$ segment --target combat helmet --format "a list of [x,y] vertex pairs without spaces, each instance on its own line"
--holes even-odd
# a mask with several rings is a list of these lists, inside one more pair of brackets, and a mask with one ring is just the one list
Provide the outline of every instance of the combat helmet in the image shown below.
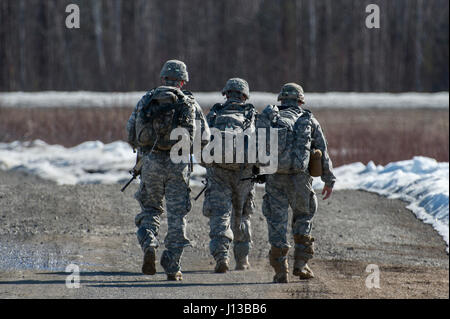
[[163,66],[160,75],[161,78],[168,78],[181,81],[185,81],[188,82],[189,78],[186,65],[184,62],[177,60],[168,60]]
[[304,93],[303,88],[299,85],[295,83],[286,83],[288,84],[284,84],[278,96],[278,101],[280,101],[284,99],[297,99],[295,100],[302,102],[300,103],[305,103]]
[[249,96],[249,87],[248,82],[240,78],[232,78],[227,81],[225,86],[222,91],[222,95],[223,95],[227,94],[225,93],[231,91],[236,91],[242,93],[248,100]]

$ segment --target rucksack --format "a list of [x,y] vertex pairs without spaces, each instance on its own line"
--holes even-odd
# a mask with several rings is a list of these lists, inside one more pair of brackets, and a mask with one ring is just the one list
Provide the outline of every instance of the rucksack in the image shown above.
[[189,119],[185,117],[193,107],[193,97],[184,93],[179,89],[175,87],[165,86],[161,86],[151,91],[147,102],[138,112],[135,125],[136,135],[136,139],[139,146],[144,147],[151,147],[166,151],[170,150],[173,145],[178,142],[175,140],[170,140],[170,135],[172,130],[179,126],[183,127],[188,125]]
[[298,108],[292,108],[280,109],[274,105],[269,105],[258,118],[256,126],[259,128],[266,128],[266,152],[270,153],[270,146],[269,129],[275,129],[278,137],[278,164],[277,173],[282,174],[293,174],[307,171],[309,163],[312,134],[312,124],[311,119],[312,115],[310,111]]
[[[255,119],[256,109],[252,104],[232,103],[216,104],[213,108],[215,112],[215,118],[208,124],[221,132],[222,140],[222,159],[220,163],[214,162],[214,165],[231,170],[240,170],[250,166],[253,163],[248,163],[248,140],[244,139],[244,163],[236,163],[237,153],[243,150],[236,149],[236,134],[240,134],[244,132],[249,133],[255,133]],[[226,142],[225,137],[228,133],[233,144],[233,163],[225,163],[225,153],[231,151],[225,148]]]

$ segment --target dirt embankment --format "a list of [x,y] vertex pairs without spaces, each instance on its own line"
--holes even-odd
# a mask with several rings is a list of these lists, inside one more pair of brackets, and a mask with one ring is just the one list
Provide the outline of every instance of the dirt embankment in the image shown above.
[[[19,173],[0,172],[0,298],[229,298],[234,299],[257,298],[449,298],[449,260],[444,242],[431,227],[417,220],[401,201],[387,199],[374,194],[358,191],[336,191],[328,202],[320,200],[313,231],[316,241],[317,254],[310,264],[317,277],[309,281],[301,281],[292,276],[289,284],[271,284],[273,274],[267,259],[268,248],[266,222],[261,213],[262,188],[257,191],[257,213],[252,218],[254,246],[250,255],[251,271],[231,271],[226,274],[213,274],[214,262],[208,251],[208,221],[201,213],[203,195],[194,205],[188,217],[188,236],[192,241],[192,247],[186,249],[183,259],[184,282],[167,282],[159,263],[156,276],[145,276],[140,273],[142,254],[135,238],[134,216],[140,208],[132,196],[136,189],[134,184],[122,195],[119,185],[95,185],[61,186]],[[67,289],[65,267],[71,263],[79,266],[81,288]],[[372,278],[377,267],[379,271],[379,288],[367,288],[367,277]],[[160,231],[162,243],[168,226],[164,218]],[[290,251],[290,266],[294,263]],[[199,189],[194,187],[193,194],[197,194]],[[158,258],[163,250],[158,249]]]

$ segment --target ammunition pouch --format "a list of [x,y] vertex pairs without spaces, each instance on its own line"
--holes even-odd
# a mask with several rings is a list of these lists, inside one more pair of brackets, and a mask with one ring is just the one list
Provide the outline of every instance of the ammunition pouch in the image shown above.
[[322,166],[322,152],[318,149],[314,149],[316,150],[311,151],[310,159],[308,168],[310,176],[314,177],[318,177],[322,176],[323,171]]

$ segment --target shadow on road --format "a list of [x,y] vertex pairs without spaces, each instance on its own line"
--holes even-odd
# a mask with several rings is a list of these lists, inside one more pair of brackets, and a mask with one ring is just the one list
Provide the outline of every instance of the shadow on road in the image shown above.
[[[190,282],[186,281],[180,282],[173,282],[159,279],[155,280],[150,279],[146,280],[138,279],[140,280],[84,280],[83,277],[95,277],[99,276],[112,277],[145,277],[149,278],[149,276],[135,272],[125,272],[121,271],[117,272],[96,271],[92,272],[80,272],[80,282],[84,287],[107,288],[156,288],[185,287],[206,287],[235,286],[258,285],[263,285],[270,282],[214,282],[216,283]],[[8,281],[0,281],[0,285],[66,285],[66,278],[59,280],[39,280],[31,279]],[[71,273],[62,272],[42,272],[35,275],[67,276]],[[199,270],[201,271],[189,271],[183,272],[189,274],[213,274],[212,271]],[[163,272],[159,272],[155,275],[165,275]]]
[[[232,286],[260,285],[268,284],[268,282],[264,282],[230,283],[231,282],[226,283],[222,282],[214,283],[202,283],[170,282],[163,283],[161,282],[149,282],[145,284],[139,283],[144,281],[135,281],[139,284],[133,284],[135,283],[130,284],[124,281],[120,282],[110,282],[111,284],[87,285],[88,287],[107,288],[158,288],[181,287],[209,287]],[[120,284],[124,282],[126,284]]]
[[[144,274],[136,272],[132,272],[120,271],[116,272],[98,271],[94,271],[90,272],[80,272],[80,276],[82,277],[87,276],[145,276]],[[70,274],[69,272],[42,272],[40,273],[35,273],[38,275],[57,275],[66,276]]]

